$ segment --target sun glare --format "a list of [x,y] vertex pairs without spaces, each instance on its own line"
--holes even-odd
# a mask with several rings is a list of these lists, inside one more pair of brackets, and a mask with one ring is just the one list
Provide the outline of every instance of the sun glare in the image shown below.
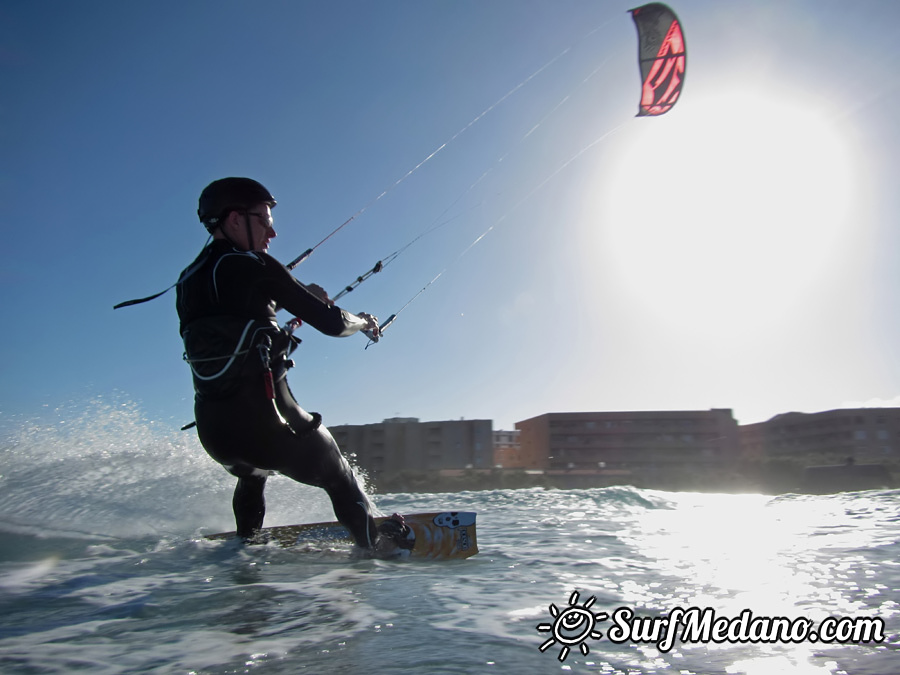
[[774,320],[807,292],[828,270],[840,242],[852,199],[854,170],[848,148],[836,125],[816,109],[746,91],[715,96],[717,100],[686,105],[664,118],[635,120],[631,127],[641,126],[610,173],[612,177],[602,205],[605,257],[611,261],[621,288],[640,309],[657,315],[670,328],[689,333],[735,334]]

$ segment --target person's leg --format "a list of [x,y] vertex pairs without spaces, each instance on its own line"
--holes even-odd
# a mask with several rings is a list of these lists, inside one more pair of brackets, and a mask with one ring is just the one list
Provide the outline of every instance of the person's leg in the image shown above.
[[265,514],[265,504],[264,489],[268,472],[254,472],[249,475],[239,476],[233,496],[232,504],[235,518],[237,536],[246,539],[252,538],[255,533],[262,528]]
[[357,545],[366,549],[373,549],[378,535],[373,516],[370,502],[352,471],[346,466],[347,471],[341,478],[323,486],[330,498],[336,518],[348,529]]
[[375,543],[377,532],[372,514],[372,504],[330,433],[323,425],[313,430],[296,436],[290,450],[283,453],[278,468],[279,472],[299,482],[323,488],[331,500],[335,515],[338,521],[347,528],[357,545],[370,550]]
[[259,441],[259,435],[248,421],[254,420],[247,404],[239,395],[223,400],[196,400],[195,405],[195,417],[199,439],[207,453],[238,479],[233,495],[232,504],[238,536],[247,539],[252,538],[254,532],[262,528],[265,514],[264,488],[269,471],[257,467],[253,449]]
[[372,514],[373,507],[356,476],[341,452],[339,447],[326,427],[321,424],[321,416],[306,411],[298,404],[287,384],[285,378],[276,381],[277,408],[289,426],[290,438],[280,444],[277,471],[298,481],[325,489],[330,498],[337,520],[348,529],[357,545],[370,550],[374,545],[378,534]]

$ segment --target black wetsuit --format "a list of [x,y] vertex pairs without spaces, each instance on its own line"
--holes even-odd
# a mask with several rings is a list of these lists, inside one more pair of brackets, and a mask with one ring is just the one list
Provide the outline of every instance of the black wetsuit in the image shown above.
[[266,253],[239,251],[228,240],[214,240],[182,275],[177,291],[177,305],[187,361],[191,364],[195,388],[195,416],[199,437],[208,454],[239,479],[232,502],[239,536],[248,537],[262,526],[265,509],[263,490],[269,471],[277,471],[297,481],[326,489],[337,517],[350,531],[359,545],[369,547],[376,541],[376,531],[368,499],[328,430],[320,422],[320,418],[302,409],[292,395],[286,380],[287,357],[295,345],[292,336],[277,325],[275,311],[283,308],[321,332],[335,337],[359,331],[362,320],[324,302],[296,281],[285,267]]

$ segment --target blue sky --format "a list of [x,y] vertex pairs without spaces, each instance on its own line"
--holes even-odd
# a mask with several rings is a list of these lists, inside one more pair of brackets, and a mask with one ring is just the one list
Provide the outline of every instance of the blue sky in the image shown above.
[[206,242],[195,214],[199,191],[217,177],[246,174],[263,182],[279,200],[272,254],[287,262],[359,213],[294,273],[335,293],[382,258],[439,225],[340,303],[387,318],[443,270],[443,275],[402,312],[381,343],[366,350],[362,335],[336,341],[305,329],[290,383],[302,406],[322,413],[327,424],[376,422],[395,415],[432,419],[490,418],[498,429],[542,413],[558,411],[732,408],[742,424],[781,413],[898,401],[898,140],[900,4],[893,2],[694,0],[670,3],[683,22],[689,57],[684,98],[660,119],[635,118],[639,93],[635,33],[626,2],[574,0],[323,2],[36,2],[0,7],[0,189],[5,204],[0,294],[6,329],[0,338],[0,412],[8,424],[79,401],[133,402],[150,419],[173,427],[192,420],[192,390],[177,328],[173,292],[147,305],[112,311],[113,304],[167,288]]

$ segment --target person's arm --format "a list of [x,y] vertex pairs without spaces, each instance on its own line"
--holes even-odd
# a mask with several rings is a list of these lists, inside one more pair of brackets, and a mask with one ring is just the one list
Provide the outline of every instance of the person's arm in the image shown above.
[[378,331],[378,323],[375,317],[366,313],[354,314],[333,304],[322,287],[315,284],[304,284],[296,280],[286,268],[268,255],[267,266],[269,273],[269,290],[278,307],[285,310],[324,334],[336,337],[346,337],[362,330]]

